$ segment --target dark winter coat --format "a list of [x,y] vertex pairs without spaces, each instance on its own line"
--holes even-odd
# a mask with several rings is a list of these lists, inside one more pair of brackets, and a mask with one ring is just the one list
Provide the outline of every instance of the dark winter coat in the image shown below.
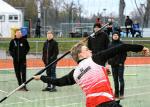
[[[109,63],[112,67],[119,66],[124,66],[124,63],[126,59],[127,55],[127,53],[125,52],[123,52],[116,55],[116,56],[108,60],[108,65]],[[117,40],[111,40],[113,41],[109,44],[109,48],[114,47],[120,44],[122,44],[124,43],[119,40],[121,39]]]
[[109,39],[108,35],[104,32],[99,32],[99,33],[94,36],[95,37],[90,37],[88,41],[88,45],[87,43],[89,49],[91,50],[93,54],[95,54],[99,52],[108,48],[109,40]]
[[125,26],[131,26],[132,28],[133,21],[129,18],[127,18],[125,22]]
[[20,39],[16,38],[14,40],[13,38],[10,42],[9,47],[9,52],[11,56],[12,56],[14,61],[16,62],[17,60],[17,62],[21,61],[25,61],[26,60],[26,56],[30,49],[27,39],[23,38],[18,38]]
[[46,65],[52,62],[57,59],[57,57],[59,53],[58,47],[58,43],[53,39],[51,40],[46,40],[43,47],[43,54],[42,59],[45,65]]

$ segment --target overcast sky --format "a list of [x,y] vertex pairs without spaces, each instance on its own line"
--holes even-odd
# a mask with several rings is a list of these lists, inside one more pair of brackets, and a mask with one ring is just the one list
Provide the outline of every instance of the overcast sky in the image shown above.
[[[111,13],[113,13],[114,16],[114,14],[116,15],[118,14],[119,4],[119,0],[80,0],[79,3],[80,1],[80,5],[81,3],[84,9],[84,11],[82,15],[89,16],[94,13],[98,13],[97,12],[107,15]],[[135,0],[125,0],[126,5],[125,12],[124,14],[127,15],[129,15],[130,12],[136,9]],[[147,0],[136,0],[139,7],[142,2],[142,4],[147,2],[144,2]],[[76,2],[79,0],[73,0]],[[103,10],[106,9],[106,11]]]

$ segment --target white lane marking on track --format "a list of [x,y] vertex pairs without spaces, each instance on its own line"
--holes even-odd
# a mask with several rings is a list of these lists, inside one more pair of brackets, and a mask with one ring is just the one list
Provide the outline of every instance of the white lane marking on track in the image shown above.
[[73,106],[84,103],[82,102],[78,103],[73,103],[64,105],[58,106],[45,106],[48,107],[62,107],[69,106]]
[[[16,96],[17,98],[25,100],[28,102],[32,102],[32,101],[26,98],[22,97]],[[0,92],[8,94],[8,92],[1,90],[0,91]]]
[[[47,100],[52,100],[55,98],[48,98],[46,99],[39,99],[31,100],[31,102],[46,101]],[[78,96],[82,96],[82,94],[76,94],[78,95],[65,96],[61,97],[57,97],[54,99],[63,99],[68,97],[72,97],[75,96],[73,97]],[[18,102],[14,103],[4,104],[5,105],[12,105],[26,103],[24,102]]]
[[[141,93],[130,95],[125,96],[125,98],[137,96],[142,95],[150,94],[150,92],[144,92],[146,93]],[[37,102],[37,101],[50,100],[54,98],[46,98],[48,99],[40,99],[30,100],[30,102]],[[128,89],[141,88],[150,87],[150,85],[146,85],[144,86],[136,87],[128,88],[124,88],[128,90],[130,90]],[[76,96],[80,96],[83,94],[77,94],[79,95],[66,96],[61,97],[57,97],[54,99],[60,99],[68,97]],[[4,104],[5,105],[10,105],[21,104],[25,102],[18,102],[14,103]],[[3,91],[1,90],[0,90],[1,92]],[[7,93],[6,91],[5,93]],[[48,107],[48,106],[47,105],[47,107]],[[49,107],[50,107],[50,106],[49,105]],[[56,107],[57,107],[57,106],[56,105]]]

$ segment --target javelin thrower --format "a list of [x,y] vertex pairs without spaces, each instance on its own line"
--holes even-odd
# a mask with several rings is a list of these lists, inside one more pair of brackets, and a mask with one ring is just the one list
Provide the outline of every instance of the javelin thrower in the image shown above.
[[[55,60],[44,68],[35,74],[34,76],[42,74],[42,73],[54,64],[60,60],[71,52],[72,48],[71,49],[62,55],[62,56]],[[13,94],[18,90],[25,86],[27,84],[35,78],[32,77],[18,87],[9,93],[7,94],[9,95],[7,95],[3,98],[0,100],[0,104],[1,103],[7,99],[7,98]],[[78,44],[86,42],[89,38],[90,37],[94,37],[92,36],[96,35],[96,33],[100,32],[102,30],[110,24],[111,23],[108,23],[106,24],[100,28],[97,32],[93,33],[87,37],[82,40],[78,43],[75,45],[79,45]]]

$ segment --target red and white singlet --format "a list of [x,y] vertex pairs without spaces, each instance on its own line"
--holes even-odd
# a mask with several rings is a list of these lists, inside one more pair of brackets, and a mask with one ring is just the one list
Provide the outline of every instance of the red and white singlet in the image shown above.
[[86,96],[86,107],[95,107],[100,104],[106,102],[115,100],[114,99],[114,97],[110,83],[105,69],[104,67],[97,64],[91,59],[93,58],[87,58],[89,59],[85,59],[79,63],[79,64],[76,68],[73,75],[76,82],[81,88],[85,94]]

